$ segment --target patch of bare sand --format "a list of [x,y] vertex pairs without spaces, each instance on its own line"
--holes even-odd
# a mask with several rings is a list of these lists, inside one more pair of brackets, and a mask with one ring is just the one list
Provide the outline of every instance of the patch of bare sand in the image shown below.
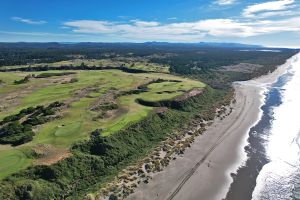
[[32,148],[32,149],[38,157],[34,162],[35,165],[50,165],[56,163],[61,160],[66,158],[72,155],[69,150],[62,148],[55,147],[51,145],[47,144],[39,144]]
[[197,95],[202,93],[203,91],[203,89],[201,88],[195,88],[187,92],[182,95],[179,96],[174,99],[177,101],[182,101],[187,99],[191,97],[193,97]]

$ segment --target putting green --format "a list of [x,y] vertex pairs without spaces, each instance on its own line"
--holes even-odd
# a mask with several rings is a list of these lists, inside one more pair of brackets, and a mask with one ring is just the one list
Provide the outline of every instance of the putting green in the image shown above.
[[57,129],[54,134],[55,136],[59,137],[63,137],[70,136],[72,134],[77,134],[77,133],[80,129],[82,122],[75,122],[67,125],[63,125],[59,127],[57,127]]

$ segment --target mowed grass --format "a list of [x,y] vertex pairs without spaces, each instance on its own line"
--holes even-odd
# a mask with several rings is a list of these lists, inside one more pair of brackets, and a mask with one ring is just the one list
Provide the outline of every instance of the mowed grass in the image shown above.
[[24,85],[17,85],[13,84],[15,80],[17,80],[22,79],[24,75],[22,74],[15,73],[11,72],[3,73],[0,72],[0,80],[4,81],[2,82],[4,83],[0,84],[0,97],[2,93],[3,94],[10,92],[18,90],[16,89],[21,89],[25,87]]
[[17,148],[7,147],[1,148],[0,146],[0,179],[4,178],[9,175],[18,171],[26,168],[32,164],[32,159],[27,156],[22,150],[24,150],[24,148]]
[[182,82],[170,82],[154,83],[149,85],[148,87],[150,91],[140,96],[140,98],[145,99],[143,100],[154,101],[165,100],[173,98],[184,93],[192,88],[199,88],[204,87],[204,84],[198,84],[200,83],[195,81],[189,80],[182,80]]
[[[8,74],[11,76],[5,80],[7,83],[0,88],[3,95],[7,95],[30,88],[29,92],[25,94],[18,99],[18,104],[10,107],[6,110],[0,113],[0,119],[11,114],[14,114],[27,107],[41,105],[46,105],[56,101],[68,102],[68,107],[60,112],[62,117],[51,121],[38,127],[37,132],[32,142],[14,148],[10,147],[0,151],[0,179],[8,175],[30,166],[33,162],[32,158],[26,156],[24,152],[25,147],[30,149],[38,144],[48,144],[58,147],[69,148],[71,144],[77,141],[88,138],[90,132],[96,129],[103,129],[102,133],[105,137],[125,127],[129,124],[140,120],[146,116],[153,108],[140,105],[134,101],[138,98],[155,101],[173,98],[193,88],[200,88],[205,86],[200,82],[167,74],[151,73],[131,74],[115,70],[104,70],[102,71],[75,71],[75,74],[59,77],[53,77],[42,79],[32,79],[28,83],[20,85],[14,85],[13,82],[16,78],[20,79],[29,73],[0,73],[0,77],[4,77]],[[140,85],[145,84],[157,78],[168,80],[179,80],[182,82],[173,82],[153,83],[148,86],[149,91],[143,93],[130,95],[121,96],[116,100],[119,107],[114,116],[107,118],[97,118],[99,113],[90,109],[91,105],[108,92],[112,90],[127,91],[135,89]],[[62,84],[52,80],[67,77],[76,77],[78,82]]]

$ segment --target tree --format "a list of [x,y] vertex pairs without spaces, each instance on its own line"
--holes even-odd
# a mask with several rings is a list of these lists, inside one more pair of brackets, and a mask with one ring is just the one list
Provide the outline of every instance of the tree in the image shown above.
[[80,65],[81,68],[85,68],[86,66],[84,62],[83,61]]

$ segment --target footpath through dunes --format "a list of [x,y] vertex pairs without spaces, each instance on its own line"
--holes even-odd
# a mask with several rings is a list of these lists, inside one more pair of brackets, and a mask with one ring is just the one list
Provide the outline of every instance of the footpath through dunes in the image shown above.
[[237,152],[240,143],[242,142],[249,127],[256,121],[259,114],[259,107],[261,103],[260,97],[260,91],[256,86],[235,85],[236,93],[236,101],[234,108],[229,116],[222,120],[216,119],[203,135],[197,137],[191,148],[187,149],[184,155],[174,161],[161,172],[154,174],[152,180],[147,184],[141,184],[132,195],[127,198],[131,200],[138,199],[174,199],[178,200],[185,199],[198,200],[199,198],[208,200],[213,199],[221,199],[226,193],[226,186],[229,186],[231,179],[227,173],[231,166],[240,159],[240,153]]
[[[144,118],[155,108],[139,104],[136,100],[138,98],[154,101],[167,100],[177,97],[194,88],[202,88],[206,85],[201,82],[166,74],[154,73],[127,73],[117,70],[107,70],[103,71],[58,71],[36,72],[0,72],[0,78],[3,82],[0,87],[1,97],[6,97],[0,100],[2,106],[6,106],[0,112],[0,122],[6,117],[17,115],[21,110],[42,105],[46,106],[56,101],[63,102],[64,106],[60,109],[46,121],[40,124],[32,126],[32,130],[35,134],[31,141],[26,141],[25,144],[14,147],[8,146],[0,152],[0,177],[2,178],[8,175],[23,169],[31,165],[49,165],[71,155],[68,149],[75,142],[89,138],[89,133],[97,129],[102,129],[102,136],[107,136],[120,130],[127,126]],[[19,161],[12,168],[6,161],[17,157]],[[17,85],[14,80],[25,80],[25,77],[29,77],[27,81]],[[28,115],[17,121],[21,124],[31,115]]]

